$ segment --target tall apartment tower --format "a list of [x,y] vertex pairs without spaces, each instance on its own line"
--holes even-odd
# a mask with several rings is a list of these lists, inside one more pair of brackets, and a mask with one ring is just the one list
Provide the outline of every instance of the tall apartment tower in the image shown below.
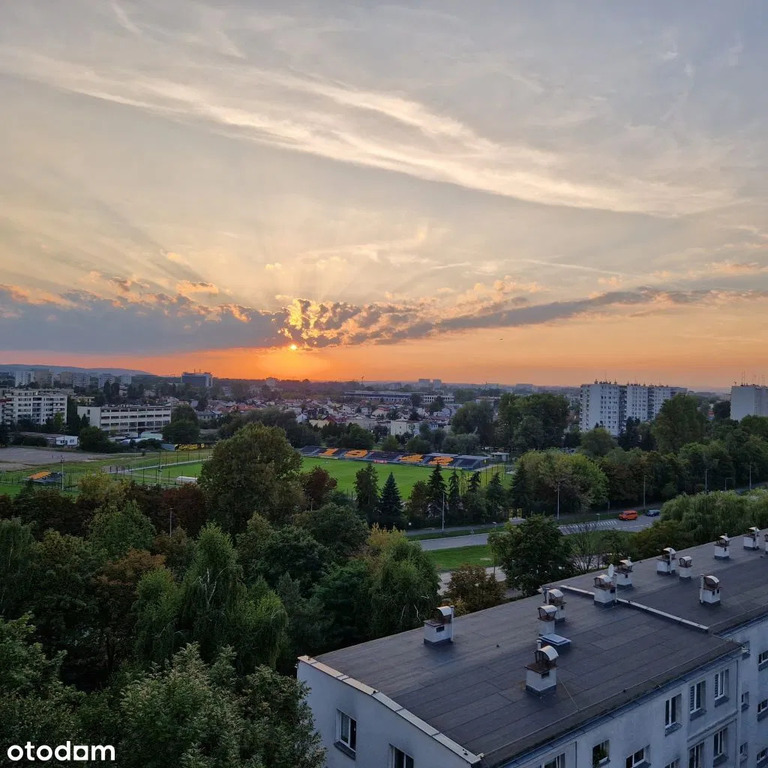
[[752,385],[743,385],[739,386],[733,386],[731,390],[731,419],[739,421],[748,415],[763,416],[768,416],[768,387]]
[[632,418],[643,422],[653,420],[658,414],[664,402],[677,394],[686,393],[684,388],[665,386],[651,386],[636,384],[619,385],[615,382],[596,382],[581,386],[580,404],[581,408],[580,425],[581,431],[588,431],[598,426],[602,426],[614,436],[618,436],[625,427],[627,419]]

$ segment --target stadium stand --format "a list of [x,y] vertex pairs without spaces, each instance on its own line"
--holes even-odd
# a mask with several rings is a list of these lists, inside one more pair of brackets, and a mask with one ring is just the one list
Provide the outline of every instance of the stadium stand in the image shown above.
[[396,463],[401,454],[396,452],[382,451],[374,451],[369,452],[367,460],[376,463]]
[[356,460],[364,460],[369,455],[369,451],[365,449],[350,449],[345,452],[340,458]]
[[324,448],[321,446],[304,446],[299,449],[300,454],[308,457],[318,455]]
[[319,453],[317,457],[328,458],[334,457],[338,459],[339,449],[335,448],[326,448]]
[[425,458],[423,454],[404,454],[399,457],[399,463],[410,464],[421,464]]
[[436,455],[432,454],[425,458],[424,465],[429,466],[434,466],[439,465],[442,467],[449,467],[453,465],[456,458],[454,455],[440,454]]

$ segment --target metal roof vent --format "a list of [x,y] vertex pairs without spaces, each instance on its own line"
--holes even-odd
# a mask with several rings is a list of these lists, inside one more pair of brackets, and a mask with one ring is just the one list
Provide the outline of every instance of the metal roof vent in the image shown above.
[[748,532],[743,538],[743,547],[747,550],[759,550],[759,528],[755,527],[751,527]]
[[692,575],[693,560],[691,556],[682,556],[678,559],[679,573],[679,579],[691,579]]
[[716,577],[712,575],[701,575],[700,592],[700,603],[714,605],[720,603],[720,580]]
[[426,645],[435,646],[452,643],[453,630],[454,606],[440,606],[435,611],[432,618],[424,622],[424,642]]
[[553,606],[556,608],[555,621],[560,621],[565,619],[565,607],[566,603],[563,592],[560,590],[555,588],[551,589],[545,588],[543,592],[545,604]]
[[629,558],[620,561],[616,569],[617,577],[617,587],[632,587],[632,578],[633,564]]
[[553,605],[545,604],[538,607],[539,629],[539,642],[559,649],[566,648],[572,643],[570,639],[555,632],[555,623],[557,619],[557,607]]
[[537,644],[534,663],[526,666],[526,689],[533,693],[539,694],[554,690],[557,683],[557,659],[559,654],[553,647],[543,644],[540,639]]
[[594,578],[594,603],[604,606],[614,606],[616,599],[616,576],[614,566],[610,564],[607,574],[602,574]]
[[657,559],[657,573],[666,574],[674,574],[676,570],[676,550],[670,547],[662,549],[662,554]]
[[730,540],[726,534],[722,534],[714,544],[714,557],[717,559],[728,559],[730,556],[729,548]]

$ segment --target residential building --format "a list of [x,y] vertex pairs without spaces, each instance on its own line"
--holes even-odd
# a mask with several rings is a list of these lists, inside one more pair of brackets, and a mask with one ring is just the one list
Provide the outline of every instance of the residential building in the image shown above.
[[181,376],[181,383],[191,386],[201,388],[212,388],[212,374],[207,372],[203,373],[199,372],[184,372]]
[[12,389],[3,391],[0,397],[0,411],[3,423],[12,424],[25,420],[37,425],[44,425],[48,419],[53,418],[57,413],[66,418],[67,406],[67,394],[56,390],[41,390]]
[[580,391],[580,429],[587,432],[597,426],[602,426],[615,436],[619,435],[625,427],[627,419],[632,418],[641,421],[652,421],[658,414],[664,402],[677,394],[684,393],[688,390],[678,387],[632,384],[620,385],[615,382],[595,381],[594,383],[582,385]]
[[72,372],[72,387],[87,389],[91,384],[92,377],[90,372]]
[[[363,400],[378,403],[383,403],[396,405],[411,404],[411,392],[397,392],[388,390],[378,391],[357,390],[345,392],[343,396],[359,400]],[[420,399],[420,404],[426,406],[431,405],[439,396],[445,404],[453,404],[455,400],[454,394],[444,393],[420,393],[418,395]]]
[[172,407],[170,404],[158,405],[119,405],[97,406],[86,405],[77,407],[78,417],[88,417],[90,426],[95,426],[110,434],[121,434],[138,433],[149,430],[161,431],[163,427],[170,423]]
[[445,607],[420,628],[323,655],[299,658],[298,678],[309,687],[308,701],[327,752],[327,768],[374,768],[406,765],[410,768],[598,768],[602,766],[680,768],[708,768],[721,765],[761,768],[768,762],[768,604],[764,550],[766,536],[758,531],[737,541],[703,545],[680,553],[666,550],[661,556],[633,564],[627,561],[606,572],[573,577],[543,589],[543,594],[457,618]]
[[14,371],[14,387],[20,387],[27,386],[31,384],[35,381],[34,376],[34,372],[30,369],[23,369]]
[[731,419],[739,421],[748,415],[763,416],[768,416],[768,387],[753,385],[742,385],[738,386],[733,386],[731,390]]
[[36,368],[32,370],[32,380],[40,389],[52,387],[53,382],[53,375],[51,370],[47,368]]

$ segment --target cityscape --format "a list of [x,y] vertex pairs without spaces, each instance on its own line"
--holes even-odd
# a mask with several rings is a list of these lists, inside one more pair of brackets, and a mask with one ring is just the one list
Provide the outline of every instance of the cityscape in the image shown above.
[[163,0],[26,0],[0,5],[0,546],[0,766],[179,768],[768,768],[768,388],[764,350],[768,338],[768,110],[762,94],[768,62],[768,17],[762,4],[495,2]]

